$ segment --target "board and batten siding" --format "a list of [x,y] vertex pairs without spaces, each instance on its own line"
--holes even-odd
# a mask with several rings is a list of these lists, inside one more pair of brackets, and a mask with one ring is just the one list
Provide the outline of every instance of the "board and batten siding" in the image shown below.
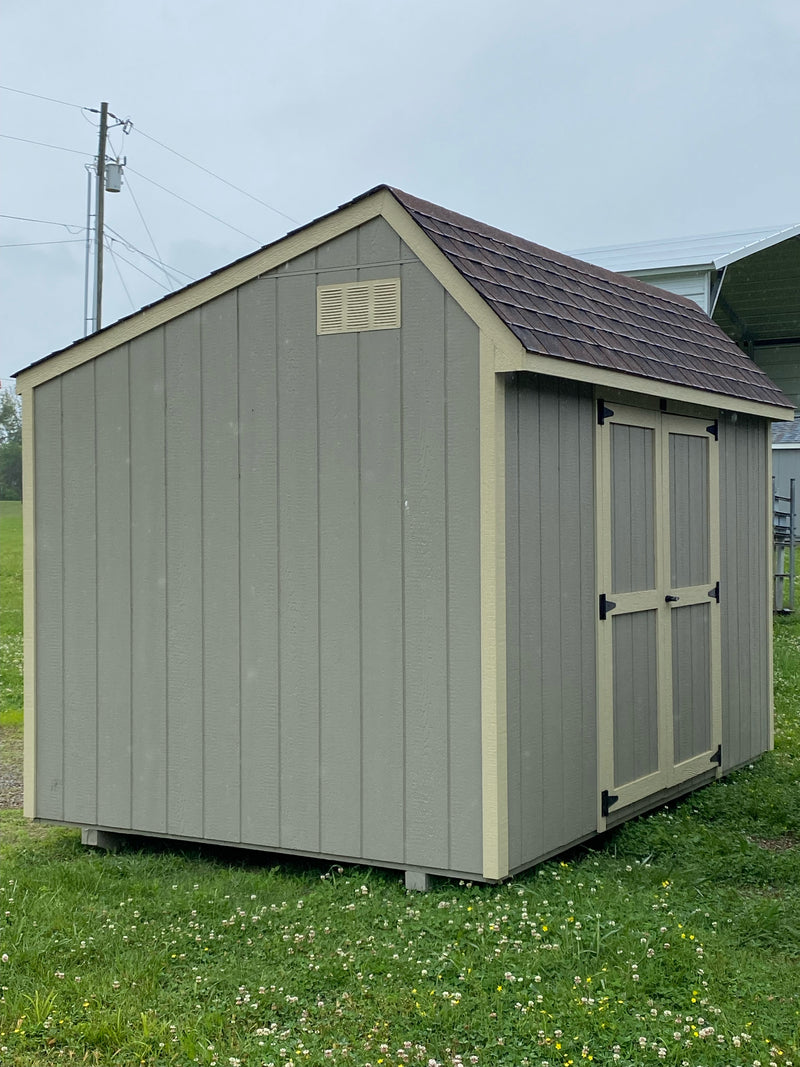
[[596,409],[590,386],[522,374],[508,381],[506,413],[506,556],[509,869],[518,870],[595,832],[597,816],[596,605],[595,561],[594,432]]
[[719,420],[720,460],[720,498],[721,562],[720,591],[723,729],[722,748],[723,770],[728,770],[760,755],[771,746],[770,637],[771,613],[769,561],[771,549],[768,538],[770,424],[767,420],[739,414],[734,422],[729,414]]
[[[35,389],[37,644],[36,817],[80,824],[478,875],[482,868],[481,812],[479,335],[477,327],[382,219],[376,219]],[[317,337],[316,285],[400,276],[402,328]]]

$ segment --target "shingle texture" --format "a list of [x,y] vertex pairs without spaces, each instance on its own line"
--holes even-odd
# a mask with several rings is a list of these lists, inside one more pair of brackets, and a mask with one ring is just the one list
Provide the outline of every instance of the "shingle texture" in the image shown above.
[[772,424],[772,444],[796,445],[800,446],[800,419],[794,419],[796,420],[783,422],[776,422]]
[[527,351],[714,393],[788,407],[792,405],[777,387],[692,301],[556,252],[419,199],[394,188],[391,193],[515,335]]

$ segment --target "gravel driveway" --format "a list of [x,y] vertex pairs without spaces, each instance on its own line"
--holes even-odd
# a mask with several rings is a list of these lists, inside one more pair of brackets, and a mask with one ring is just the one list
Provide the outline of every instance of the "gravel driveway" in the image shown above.
[[9,808],[23,808],[23,731],[21,726],[0,727],[0,809]]

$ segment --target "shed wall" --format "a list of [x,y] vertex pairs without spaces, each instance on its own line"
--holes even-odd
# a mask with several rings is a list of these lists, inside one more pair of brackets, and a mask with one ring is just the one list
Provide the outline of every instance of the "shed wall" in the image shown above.
[[[69,822],[479,874],[482,868],[480,779],[479,336],[474,324],[383,220],[378,218],[294,261],[35,389],[37,636],[37,816]],[[402,280],[402,329],[316,337],[316,285],[397,276]]]
[[720,443],[721,615],[722,667],[723,769],[734,767],[758,756],[770,747],[771,716],[770,701],[770,630],[771,626],[768,527],[767,520],[770,496],[768,466],[770,423],[766,420],[740,414],[735,422],[723,417],[719,424]]
[[506,546],[507,602],[509,860],[512,871],[594,832],[597,819],[597,790],[594,493],[594,426],[596,410],[589,386],[521,374],[507,385],[506,430]]

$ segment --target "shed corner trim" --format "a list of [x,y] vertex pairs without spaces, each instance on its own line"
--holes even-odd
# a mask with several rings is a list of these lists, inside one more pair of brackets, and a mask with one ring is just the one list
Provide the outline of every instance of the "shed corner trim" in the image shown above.
[[505,380],[494,372],[495,346],[482,332],[480,348],[480,475],[481,703],[483,877],[491,881],[501,880],[509,875],[507,713],[506,694],[505,428]]

